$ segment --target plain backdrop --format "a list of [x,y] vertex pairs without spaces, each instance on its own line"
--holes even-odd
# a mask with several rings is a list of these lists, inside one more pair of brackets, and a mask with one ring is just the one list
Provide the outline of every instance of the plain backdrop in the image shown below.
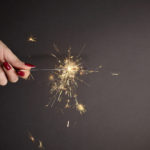
[[[144,1],[106,0],[79,1],[45,0],[37,0],[23,1],[11,0],[3,2],[1,0],[0,9],[0,39],[8,45],[18,57],[25,61],[35,64],[38,68],[42,67],[45,68],[54,66],[56,62],[50,55],[53,50],[53,43],[55,42],[61,50],[64,56],[67,49],[71,45],[73,55],[77,55],[84,45],[86,45],[82,53],[83,63],[88,68],[95,68],[100,65],[104,66],[99,73],[95,73],[82,78],[90,85],[79,84],[78,93],[78,98],[80,102],[86,105],[87,111],[83,116],[73,109],[69,111],[64,110],[56,104],[54,108],[45,108],[44,106],[52,98],[49,92],[50,88],[48,77],[51,72],[32,72],[34,78],[26,81],[21,80],[16,84],[9,83],[6,87],[0,87],[0,150],[34,150],[38,149],[37,145],[32,143],[27,136],[29,130],[37,140],[42,140],[46,150],[150,150],[150,58],[150,1]],[[31,43],[26,40],[31,34],[37,38],[37,43]],[[70,122],[70,128],[66,127],[68,119]],[[112,76],[112,73],[120,73],[119,76]]]

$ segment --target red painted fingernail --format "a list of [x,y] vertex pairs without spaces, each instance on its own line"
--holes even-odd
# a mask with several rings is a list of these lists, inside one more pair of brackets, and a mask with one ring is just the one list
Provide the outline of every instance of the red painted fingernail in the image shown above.
[[11,68],[10,64],[8,62],[4,62],[3,65],[4,66],[6,70],[10,70]]
[[29,67],[35,68],[37,66],[27,63],[24,64]]
[[17,71],[17,74],[22,77],[26,74],[22,71]]

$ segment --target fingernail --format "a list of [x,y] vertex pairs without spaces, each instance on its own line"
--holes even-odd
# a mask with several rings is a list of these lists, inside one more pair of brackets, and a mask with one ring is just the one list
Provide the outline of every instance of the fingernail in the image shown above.
[[3,65],[4,66],[6,70],[10,70],[11,68],[10,64],[8,62],[4,62]]
[[27,63],[24,64],[29,67],[35,68],[37,66]]
[[22,77],[26,74],[22,71],[17,71],[17,74]]

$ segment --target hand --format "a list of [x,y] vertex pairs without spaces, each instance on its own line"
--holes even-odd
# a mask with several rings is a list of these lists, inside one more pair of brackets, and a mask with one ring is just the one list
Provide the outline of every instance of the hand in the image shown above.
[[5,85],[9,82],[7,81],[13,82],[11,83],[16,83],[18,81],[19,77],[24,78],[22,79],[27,79],[30,74],[30,69],[36,67],[33,65],[25,63],[20,60],[19,59],[1,40],[0,42],[0,85],[4,86]]

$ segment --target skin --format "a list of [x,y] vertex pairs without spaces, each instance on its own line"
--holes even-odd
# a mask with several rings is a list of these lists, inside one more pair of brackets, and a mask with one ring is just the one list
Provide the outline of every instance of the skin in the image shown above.
[[[25,79],[27,79],[30,74],[30,69],[32,68],[28,66],[17,57],[2,41],[0,41],[0,85],[3,86],[7,85],[8,81],[14,83],[16,83],[19,79],[19,77]],[[9,66],[10,64],[11,69],[9,70],[8,70],[5,68],[3,63],[4,63],[7,62]],[[16,69],[24,72],[24,75],[23,76],[19,76],[17,73]]]

